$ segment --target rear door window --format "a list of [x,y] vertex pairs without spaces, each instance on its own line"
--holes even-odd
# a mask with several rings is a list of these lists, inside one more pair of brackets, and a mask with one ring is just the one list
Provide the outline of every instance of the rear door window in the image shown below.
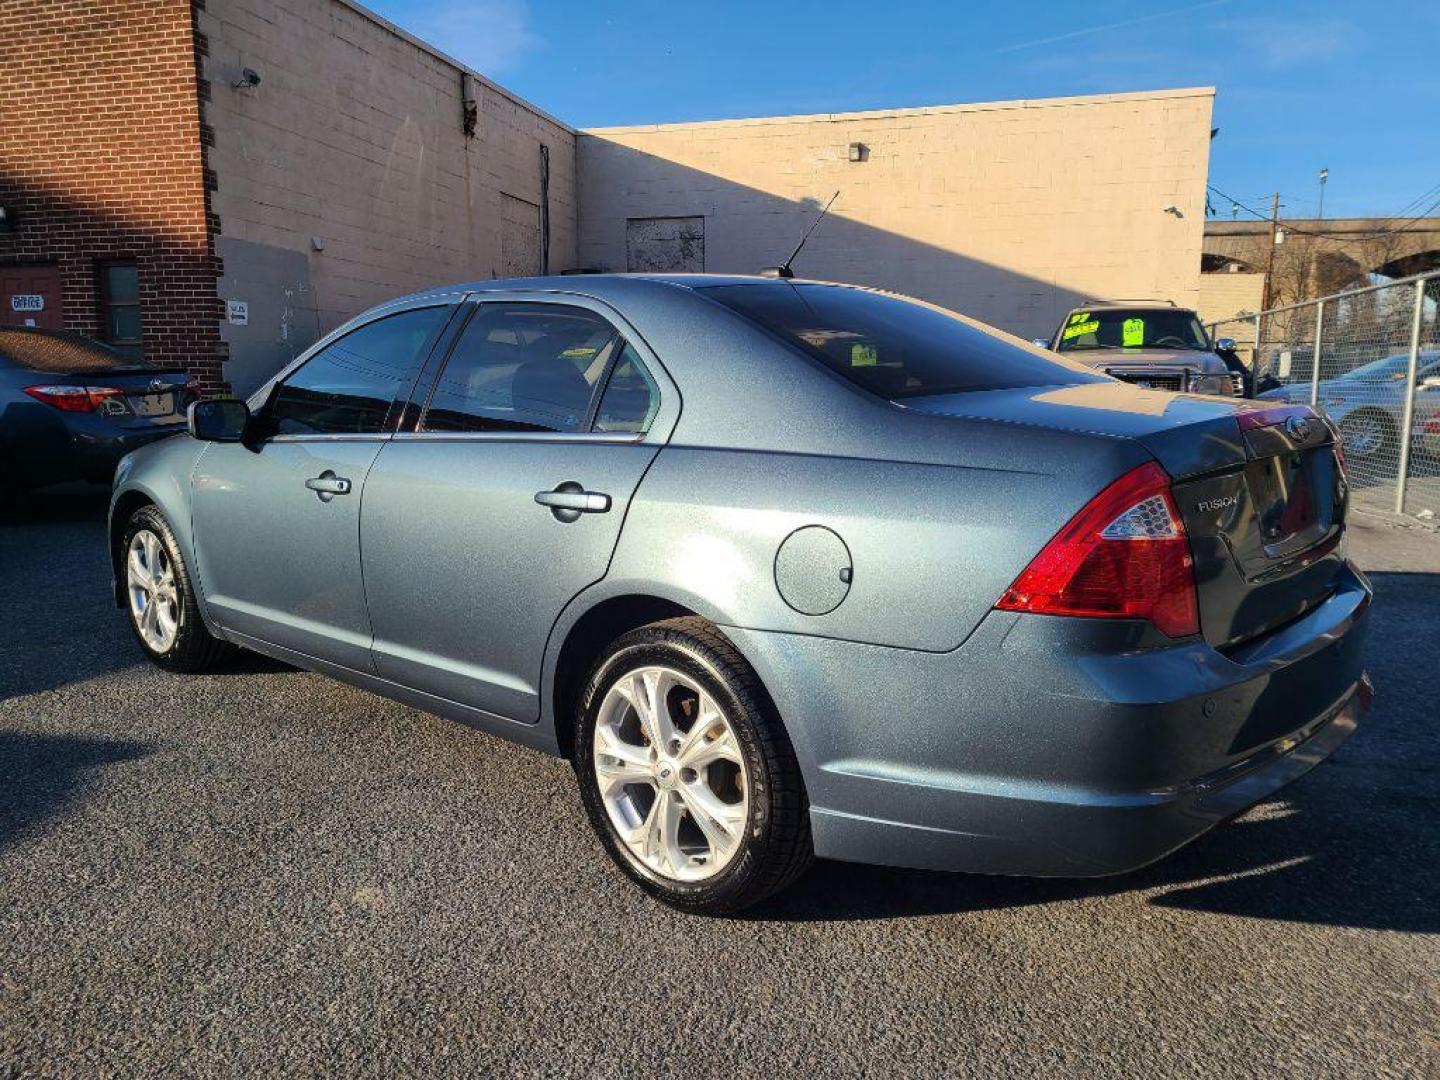
[[769,330],[847,380],[890,400],[966,391],[1084,382],[1092,377],[1012,337],[947,310],[919,301],[844,286],[778,282],[706,287],[698,291]]
[[620,342],[618,332],[607,320],[587,309],[561,304],[518,302],[485,302],[470,319],[440,373],[417,429],[423,432],[573,432],[584,431],[592,399]]
[[597,408],[593,428],[597,432],[620,433],[642,433],[648,430],[660,405],[660,394],[656,384],[631,345],[622,342],[611,374]]

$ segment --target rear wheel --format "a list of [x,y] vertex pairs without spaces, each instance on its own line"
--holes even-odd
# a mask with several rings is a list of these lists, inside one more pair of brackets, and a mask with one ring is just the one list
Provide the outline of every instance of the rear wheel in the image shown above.
[[618,638],[594,671],[582,698],[573,761],[590,821],[610,857],[643,889],[668,904],[693,913],[722,914],[745,908],[791,883],[813,860],[808,806],[793,750],[755,673],[724,636],[703,619],[689,617],[653,624]]
[[209,634],[199,614],[194,588],[171,528],[155,506],[144,506],[133,512],[122,534],[119,565],[124,585],[124,595],[132,629],[149,658],[164,669],[179,672],[196,672],[211,667],[228,653],[232,647]]
[[1392,455],[1398,452],[1396,425],[1385,413],[1371,409],[1363,409],[1346,416],[1341,422],[1340,427],[1345,455],[1349,463],[1378,460],[1388,453]]

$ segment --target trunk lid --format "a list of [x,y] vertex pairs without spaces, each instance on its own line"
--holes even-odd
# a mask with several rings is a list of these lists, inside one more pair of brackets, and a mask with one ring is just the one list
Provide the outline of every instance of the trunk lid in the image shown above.
[[83,378],[85,385],[115,388],[122,391],[131,415],[118,415],[111,417],[126,427],[144,427],[159,424],[173,424],[183,420],[187,406],[194,398],[186,372],[180,369],[132,368],[118,368],[107,371],[89,371],[74,377],[77,382]]
[[1340,549],[1348,503],[1348,485],[1340,464],[1333,429],[1305,405],[1240,411],[1237,424],[1248,453],[1244,466],[1174,484],[1173,492],[1192,542],[1203,632],[1208,642],[1220,648],[1237,645],[1296,619],[1333,593],[1344,565]]
[[178,424],[183,421],[188,406],[196,397],[185,371],[178,369],[162,369],[150,367],[117,367],[109,369],[87,369],[70,373],[45,373],[43,379],[36,378],[37,384],[119,390],[123,396],[120,400],[103,400],[94,411],[121,427],[129,429],[140,429]]
[[1073,386],[1008,390],[904,400],[905,407],[934,414],[1017,423],[1131,439],[1146,447],[1172,478],[1172,491],[1191,542],[1203,638],[1219,649],[1238,645],[1295,619],[1333,593],[1344,562],[1339,550],[1348,500],[1347,483],[1337,457],[1333,430],[1306,406],[1265,407],[1218,398],[1158,393],[1113,382]]

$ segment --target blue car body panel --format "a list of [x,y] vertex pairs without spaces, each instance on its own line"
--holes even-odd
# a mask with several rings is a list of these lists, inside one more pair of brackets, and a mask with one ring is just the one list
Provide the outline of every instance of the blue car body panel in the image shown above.
[[[639,600],[705,616],[735,643],[773,697],[801,764],[821,856],[991,872],[1083,875],[1118,872],[1154,859],[1311,766],[1352,729],[1366,701],[1360,642],[1370,588],[1337,548],[1312,564],[1297,610],[1278,628],[1253,613],[1267,597],[1295,601],[1281,586],[1226,562],[1232,532],[1255,520],[1242,491],[1222,513],[1181,505],[1194,539],[1212,538],[1200,576],[1214,597],[1205,634],[1177,641],[1140,622],[997,612],[994,604],[1036,554],[1102,487],[1141,464],[1158,460],[1184,493],[1241,484],[1252,455],[1234,419],[1244,403],[1137,389],[1016,341],[1013,346],[1054,365],[1054,383],[891,401],[867,394],[703,295],[704,285],[755,279],[596,277],[477,283],[396,301],[383,312],[438,299],[458,306],[495,299],[575,303],[615,322],[655,375],[661,407],[645,432],[600,438],[535,434],[433,435],[398,428],[369,437],[275,439],[259,446],[172,440],[127,457],[116,479],[112,533],[138,501],[154,501],[172,524],[198,580],[207,627],[221,637],[552,753],[566,749],[571,721],[566,648],[597,613]],[[533,496],[570,480],[609,494],[609,510],[564,521]],[[328,471],[351,479],[353,494],[322,502],[305,482]],[[277,381],[350,327],[322,341]],[[263,409],[274,381],[250,400]],[[1332,536],[1343,527],[1343,487]]]

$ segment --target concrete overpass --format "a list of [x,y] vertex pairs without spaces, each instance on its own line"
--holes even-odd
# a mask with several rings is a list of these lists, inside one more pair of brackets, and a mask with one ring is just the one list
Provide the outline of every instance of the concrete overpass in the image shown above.
[[[1328,294],[1365,283],[1373,275],[1396,278],[1440,268],[1440,216],[1412,220],[1376,218],[1350,219],[1280,219],[1284,240],[1275,248],[1271,304],[1287,303]],[[1270,231],[1269,221],[1208,221],[1205,225],[1201,272],[1265,272]]]

